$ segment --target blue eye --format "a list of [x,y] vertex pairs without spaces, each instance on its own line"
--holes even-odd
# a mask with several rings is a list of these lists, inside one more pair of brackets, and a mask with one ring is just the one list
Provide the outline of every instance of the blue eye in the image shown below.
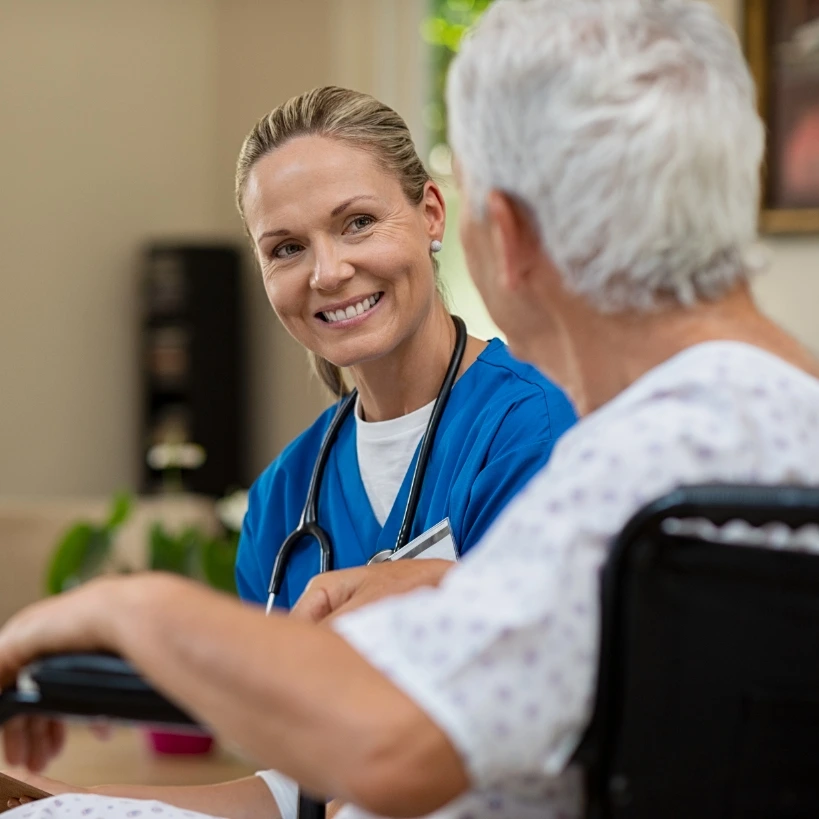
[[291,257],[300,251],[302,247],[298,244],[293,242],[287,242],[276,247],[272,255],[277,258],[284,259]]
[[375,222],[374,218],[368,215],[361,215],[354,218],[350,223],[349,227],[355,232],[361,231],[367,228]]

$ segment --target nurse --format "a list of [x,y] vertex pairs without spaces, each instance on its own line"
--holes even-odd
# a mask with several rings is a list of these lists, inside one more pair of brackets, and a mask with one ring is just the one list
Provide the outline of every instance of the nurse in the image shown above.
[[[318,496],[317,521],[332,541],[334,569],[358,566],[394,546],[404,517],[420,444],[453,357],[458,333],[437,287],[435,255],[444,237],[445,208],[441,192],[417,155],[406,125],[398,114],[371,96],[330,86],[295,97],[259,121],[243,144],[237,166],[236,199],[259,264],[268,300],[288,332],[307,349],[323,382],[342,403],[349,391],[342,368],[358,394],[329,449]],[[469,336],[432,445],[417,507],[407,534],[411,540],[448,518],[455,550],[460,556],[473,547],[509,500],[547,462],[556,439],[575,422],[575,413],[564,393],[531,366],[515,360],[500,339],[485,342]],[[329,408],[281,453],[252,485],[235,572],[243,599],[266,602],[273,564],[282,543],[298,526],[316,461],[339,404]],[[115,785],[93,788],[99,794],[161,800],[178,807],[236,819],[252,816],[295,818],[297,786],[272,770],[258,776],[216,785],[181,787]],[[11,761],[40,770],[61,744],[42,740],[56,725],[34,719],[5,727]],[[290,555],[275,605],[292,607],[319,569],[319,548],[313,539],[304,538]],[[36,776],[29,781],[51,793],[78,792],[79,788]]]
[[[487,342],[468,336],[460,363],[453,355],[458,330],[437,288],[435,255],[444,237],[445,211],[443,196],[416,153],[407,125],[397,113],[368,95],[328,86],[295,97],[260,120],[246,139],[237,164],[236,200],[256,255],[269,301],[287,331],[308,350],[324,383],[342,403],[351,385],[358,391],[330,447],[318,494],[317,518],[332,544],[333,569],[365,565],[375,554],[393,548],[404,520],[419,449],[448,368],[454,365],[456,378],[432,442],[417,509],[407,522],[407,538],[413,539],[448,518],[455,552],[460,556],[474,546],[509,499],[547,462],[556,438],[575,422],[574,411],[564,394],[532,367],[514,360],[500,339]],[[339,404],[327,410],[279,455],[253,485],[235,571],[243,599],[265,602],[274,561],[283,541],[298,527],[313,469]],[[302,538],[288,556],[275,605],[289,609],[319,570],[320,549],[313,538]]]

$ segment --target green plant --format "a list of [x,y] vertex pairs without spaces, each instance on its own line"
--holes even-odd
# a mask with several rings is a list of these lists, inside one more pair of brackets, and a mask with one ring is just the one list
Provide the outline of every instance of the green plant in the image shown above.
[[421,35],[430,47],[432,66],[429,100],[425,110],[425,119],[430,136],[430,146],[446,143],[446,114],[444,100],[447,70],[454,55],[458,50],[463,36],[477,21],[493,0],[432,0],[430,4],[430,13],[422,25]]
[[207,535],[197,527],[187,527],[175,534],[169,533],[162,523],[156,521],[151,527],[149,538],[148,568],[152,570],[170,572],[197,579],[219,590],[236,594],[234,567],[238,545],[238,533],[228,531],[224,535],[216,537]]
[[[147,569],[170,572],[199,580],[221,591],[235,594],[234,567],[238,546],[239,534],[226,525],[223,534],[217,536],[209,535],[196,526],[188,526],[177,532],[170,532],[162,522],[154,522],[149,529],[147,557]],[[117,561],[115,542],[118,531],[130,515],[133,503],[130,495],[121,493],[114,496],[106,521],[101,524],[84,521],[72,525],[58,542],[47,570],[46,589],[49,594],[56,594],[67,590],[104,572],[130,572],[131,568]]]
[[130,515],[132,504],[131,496],[126,493],[117,493],[112,500],[107,519],[103,524],[79,522],[70,527],[58,543],[49,565],[46,578],[46,589],[49,594],[56,594],[74,587],[109,568],[113,557],[113,546],[117,532]]

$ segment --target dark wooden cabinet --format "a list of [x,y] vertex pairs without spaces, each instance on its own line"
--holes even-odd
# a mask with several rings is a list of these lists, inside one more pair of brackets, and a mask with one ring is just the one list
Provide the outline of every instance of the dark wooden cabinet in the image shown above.
[[234,488],[246,485],[245,378],[241,285],[241,254],[231,245],[153,244],[146,249],[143,260],[141,343],[143,411],[142,416],[142,490],[150,493],[172,486],[189,491],[218,496]]

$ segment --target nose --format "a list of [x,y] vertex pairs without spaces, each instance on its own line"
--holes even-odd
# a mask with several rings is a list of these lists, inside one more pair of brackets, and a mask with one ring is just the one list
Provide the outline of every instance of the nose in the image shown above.
[[331,241],[314,242],[314,266],[310,281],[311,287],[316,290],[331,292],[337,290],[354,275],[355,270],[353,265],[341,258],[335,243]]

